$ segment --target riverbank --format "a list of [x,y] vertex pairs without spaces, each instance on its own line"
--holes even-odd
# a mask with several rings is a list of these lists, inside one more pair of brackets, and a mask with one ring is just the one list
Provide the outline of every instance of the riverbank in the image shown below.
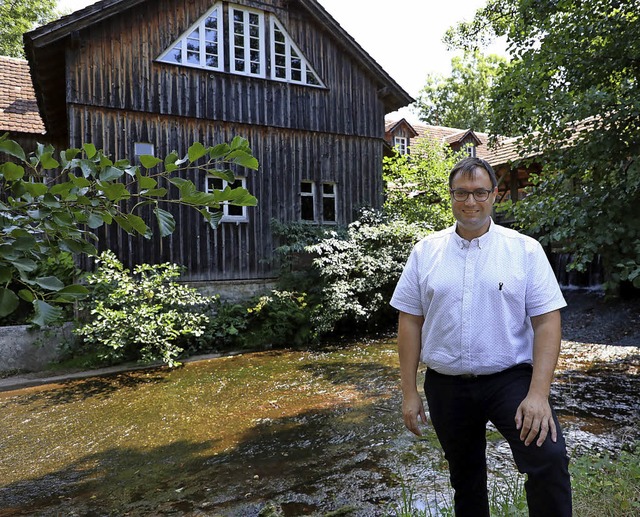
[[[640,347],[640,298],[607,300],[600,291],[577,289],[564,290],[567,307],[562,310],[563,341],[574,343],[597,345]],[[112,367],[87,370],[61,368],[55,365],[46,370],[31,372],[20,372],[0,378],[0,392],[47,384],[53,384],[96,376],[109,375],[127,371],[159,367],[161,363],[151,365],[125,364]],[[222,354],[209,354],[189,358],[184,362],[191,362],[219,357]],[[610,354],[596,348],[588,354],[587,359],[595,359],[603,353],[605,357]]]

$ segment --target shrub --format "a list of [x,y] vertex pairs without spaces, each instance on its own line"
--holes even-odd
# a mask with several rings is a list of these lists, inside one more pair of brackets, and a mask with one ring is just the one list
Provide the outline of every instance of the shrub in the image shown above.
[[247,309],[248,319],[247,326],[249,330],[244,339],[246,343],[261,343],[266,346],[281,347],[299,346],[307,344],[313,340],[313,333],[310,318],[310,313],[307,307],[306,299],[307,295],[292,292],[273,290],[270,294],[261,296],[253,300],[255,303]]
[[[305,310],[310,320],[312,336],[335,334],[369,332],[387,328],[396,319],[396,312],[389,305],[390,298],[414,243],[428,233],[429,229],[426,225],[388,217],[378,211],[367,209],[361,212],[360,218],[345,229],[338,228],[318,234],[316,241],[306,245],[304,249],[310,259],[310,265],[305,269],[284,269],[279,282],[279,288],[296,290],[307,294]],[[288,243],[280,252],[297,251],[297,247]],[[286,235],[295,235],[296,231],[290,233],[282,232]],[[289,265],[290,261],[284,259],[283,263]]]
[[89,302],[83,305],[90,311],[91,321],[74,331],[82,337],[84,345],[95,347],[92,351],[105,363],[113,363],[131,360],[151,361],[160,359],[170,366],[178,365],[177,359],[189,342],[202,335],[209,320],[209,316],[214,300],[199,294],[195,289],[170,281],[180,275],[181,269],[177,264],[142,265],[136,266],[132,276],[112,252],[106,251],[96,260],[98,267],[96,272],[88,276],[88,282],[93,288]]

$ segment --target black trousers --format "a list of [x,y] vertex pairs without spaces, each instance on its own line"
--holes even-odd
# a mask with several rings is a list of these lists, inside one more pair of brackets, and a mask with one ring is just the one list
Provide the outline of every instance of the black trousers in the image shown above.
[[530,517],[568,517],[572,515],[571,489],[566,444],[554,411],[553,416],[558,432],[557,442],[553,442],[549,434],[542,446],[538,447],[534,442],[527,447],[520,439],[515,423],[516,410],[527,394],[531,381],[532,369],[530,365],[520,365],[500,373],[472,378],[442,375],[432,370],[427,370],[424,385],[431,421],[449,464],[451,484],[455,492],[454,497],[455,513],[456,517],[481,517],[490,515],[487,491],[486,440],[486,423],[491,421],[508,442],[519,471],[527,475],[525,486]]

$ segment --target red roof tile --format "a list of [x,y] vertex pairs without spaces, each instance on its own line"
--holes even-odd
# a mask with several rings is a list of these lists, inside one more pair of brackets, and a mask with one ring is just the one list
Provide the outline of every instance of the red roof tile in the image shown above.
[[40,116],[29,70],[29,66],[26,60],[0,56],[0,131],[5,131],[38,134],[45,134],[44,125]]

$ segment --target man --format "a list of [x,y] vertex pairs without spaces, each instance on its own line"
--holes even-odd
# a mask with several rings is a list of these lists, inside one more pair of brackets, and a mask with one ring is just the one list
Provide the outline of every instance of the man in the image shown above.
[[550,387],[560,348],[561,330],[559,309],[566,305],[552,270],[541,246],[536,240],[495,224],[491,219],[492,207],[497,195],[497,180],[492,168],[486,161],[476,158],[465,158],[452,169],[449,180],[455,226],[426,237],[414,247],[393,295],[391,305],[400,311],[398,341],[403,398],[402,411],[406,427],[416,435],[422,434],[417,423],[427,421],[422,401],[415,385],[419,361],[427,365],[424,386],[431,421],[449,464],[456,516],[489,516],[486,464],[486,423],[491,421],[508,442],[519,471],[528,475],[525,485],[530,517],[571,516],[571,491],[565,442],[556,416],[549,402]]

